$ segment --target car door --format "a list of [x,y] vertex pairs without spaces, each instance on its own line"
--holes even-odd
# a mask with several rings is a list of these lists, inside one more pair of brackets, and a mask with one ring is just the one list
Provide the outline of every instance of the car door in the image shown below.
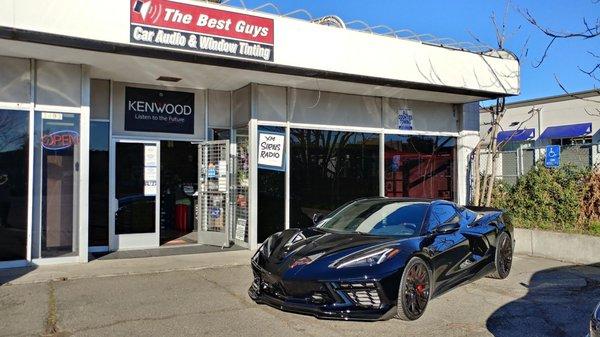
[[[457,211],[456,207],[451,203],[445,202],[436,202],[430,207],[430,211],[428,217],[428,238],[425,243],[424,252],[431,260],[433,277],[435,284],[434,294],[439,294],[448,290],[463,280],[465,276],[464,268],[461,268],[461,263],[470,257],[470,249],[469,240],[464,236],[462,232],[465,226],[460,220],[460,215]],[[449,233],[437,234],[436,229],[443,225],[452,222],[460,223],[461,228],[453,232]]]

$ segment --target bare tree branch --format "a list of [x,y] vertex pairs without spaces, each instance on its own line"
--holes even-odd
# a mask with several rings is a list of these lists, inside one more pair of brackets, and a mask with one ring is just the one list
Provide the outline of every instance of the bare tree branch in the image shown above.
[[[557,83],[564,93],[570,97],[578,99],[585,101],[597,103],[600,103],[600,101],[588,98],[569,92],[566,88],[561,82],[558,78],[556,74],[555,73],[554,77]],[[600,94],[600,89],[596,89],[595,91],[599,96]]]
[[540,25],[530,12],[526,9],[524,12],[520,11],[526,20],[536,27],[542,32],[546,35],[552,38],[559,39],[577,38],[588,39],[600,36],[600,20],[597,20],[595,26],[590,26],[585,18],[583,20],[585,30],[581,32],[559,32]]
[[[557,40],[566,39],[578,39],[587,40],[600,36],[600,18],[597,18],[594,24],[590,24],[585,17],[582,20],[584,29],[579,32],[557,31],[541,25],[529,11],[528,9],[523,10],[518,10],[527,21],[538,29],[544,34],[550,38],[550,39],[544,50],[542,57],[532,66],[537,69],[544,61],[548,57],[550,49],[555,43]],[[587,71],[578,66],[579,70],[591,77],[596,81],[600,81],[600,78],[594,73],[600,69],[600,63],[597,64]],[[593,3],[599,3],[600,1],[594,0]],[[597,56],[593,53],[589,52],[593,56]]]

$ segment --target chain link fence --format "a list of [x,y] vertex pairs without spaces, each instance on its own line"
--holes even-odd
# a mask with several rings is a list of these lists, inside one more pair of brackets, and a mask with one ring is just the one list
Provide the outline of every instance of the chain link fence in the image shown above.
[[[532,148],[522,148],[514,150],[500,151],[496,163],[496,177],[510,184],[515,184],[518,178],[528,172],[534,167],[536,160],[543,160],[545,155],[545,147]],[[565,145],[561,146],[561,165],[572,164],[579,167],[592,167],[594,164],[594,155],[597,150],[598,145],[592,144],[575,144],[571,145]],[[482,151],[480,158],[480,175],[491,172],[490,168],[486,169],[490,153]]]

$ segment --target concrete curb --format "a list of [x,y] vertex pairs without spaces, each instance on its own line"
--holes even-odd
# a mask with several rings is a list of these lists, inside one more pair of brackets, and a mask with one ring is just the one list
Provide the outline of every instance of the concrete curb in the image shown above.
[[0,285],[14,285],[89,278],[138,275],[162,273],[176,271],[200,270],[207,269],[243,266],[248,266],[253,252],[248,250],[226,252],[180,255],[125,259],[103,260],[96,260],[86,263],[38,266],[3,270],[0,274]]
[[577,234],[569,234],[529,229],[515,228],[515,253],[541,257],[582,264],[600,263],[600,237]]

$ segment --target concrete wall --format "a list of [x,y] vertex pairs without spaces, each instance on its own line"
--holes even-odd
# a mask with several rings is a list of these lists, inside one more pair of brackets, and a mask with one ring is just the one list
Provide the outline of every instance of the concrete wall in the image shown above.
[[381,127],[381,98],[377,97],[367,96],[352,95],[320,91],[297,89],[288,89],[291,91],[289,97],[290,114],[289,118],[290,122],[298,123],[328,125],[367,127]]
[[231,124],[231,92],[227,91],[212,90],[208,90],[208,124],[209,128],[229,128]]
[[251,116],[251,110],[252,88],[251,84],[239,89],[232,92],[232,99],[233,127],[242,127],[247,125],[250,120]]
[[600,262],[600,237],[596,237],[576,234],[569,234],[527,229],[515,228],[515,253],[555,259],[569,262],[585,264],[596,263]]
[[110,80],[92,79],[90,85],[90,119],[103,119],[108,120],[110,117]]
[[458,115],[452,104],[421,101],[392,99],[383,99],[383,127],[389,129],[398,129],[398,110],[405,107],[410,108],[413,112],[413,122],[414,130],[422,131],[445,132],[459,132]]
[[[445,103],[430,102],[414,100],[403,100],[370,96],[353,95],[340,93],[290,88],[257,84],[252,84],[253,96],[256,102],[254,106],[257,119],[261,121],[285,122],[320,125],[329,125],[341,127],[367,127],[397,130],[398,110],[405,107],[410,108],[413,112],[413,119],[414,131],[425,132],[440,132],[457,133],[462,130],[459,121],[460,109],[456,110],[456,105]],[[234,93],[234,98],[240,95]]]

